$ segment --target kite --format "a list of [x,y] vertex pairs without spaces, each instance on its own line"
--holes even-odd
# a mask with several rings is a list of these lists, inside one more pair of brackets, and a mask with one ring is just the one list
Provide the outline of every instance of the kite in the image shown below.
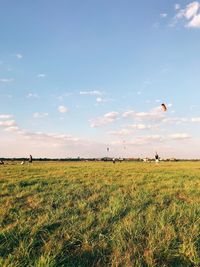
[[165,111],[166,113],[167,109],[167,108],[165,104],[163,103],[162,102],[161,106],[164,112]]

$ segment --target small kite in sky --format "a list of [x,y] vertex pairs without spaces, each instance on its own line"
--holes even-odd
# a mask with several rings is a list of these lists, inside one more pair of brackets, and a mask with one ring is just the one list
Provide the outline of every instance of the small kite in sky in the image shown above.
[[162,102],[161,106],[164,112],[165,111],[166,113],[167,109],[167,108],[165,104],[163,103]]

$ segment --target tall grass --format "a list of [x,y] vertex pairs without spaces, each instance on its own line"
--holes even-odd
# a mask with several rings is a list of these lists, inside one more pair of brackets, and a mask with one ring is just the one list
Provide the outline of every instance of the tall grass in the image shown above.
[[125,162],[114,164],[107,162],[91,163],[87,162],[67,163],[34,163],[30,165],[8,164],[0,166],[0,266],[50,266],[164,266],[200,266],[200,163],[162,163],[158,165],[151,163],[129,163]]

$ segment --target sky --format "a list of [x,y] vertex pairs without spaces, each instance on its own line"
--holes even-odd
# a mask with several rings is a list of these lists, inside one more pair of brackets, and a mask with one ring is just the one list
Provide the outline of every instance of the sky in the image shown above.
[[[163,158],[200,158],[200,89],[200,1],[128,0],[44,0],[26,1],[0,0],[0,157],[28,157],[30,153],[35,157],[65,158],[70,157],[154,157],[155,151]],[[162,111],[161,103],[166,103],[167,111]]]

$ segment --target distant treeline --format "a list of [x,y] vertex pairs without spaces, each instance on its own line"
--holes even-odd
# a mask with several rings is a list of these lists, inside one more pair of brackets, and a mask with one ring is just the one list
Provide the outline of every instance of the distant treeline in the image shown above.
[[[56,158],[33,158],[33,161],[78,161],[89,160],[93,161],[97,159],[90,159],[74,158],[60,158],[62,159]],[[5,161],[28,161],[28,158],[23,158],[23,157],[21,158],[0,158],[0,160]]]
[[[61,161],[59,162],[72,161],[74,162],[79,161],[111,161],[114,159],[109,157],[97,158],[82,158],[78,157],[76,158],[33,158],[33,161]],[[2,158],[4,157],[0,158],[1,161],[28,161],[28,158],[20,157],[22,158]],[[119,162],[126,161],[145,161],[141,158],[115,158],[116,161],[121,161]],[[169,159],[163,159],[160,161],[200,161],[200,159],[178,159],[173,158]],[[156,159],[152,158],[153,159],[149,158],[148,161],[153,161]]]
[[[109,157],[97,158],[82,158],[78,157],[76,158],[33,158],[33,161],[66,161],[111,161],[114,159]],[[28,158],[0,158],[0,160],[5,161],[28,161]],[[124,160],[133,161],[142,161],[142,159],[138,158],[115,158],[116,161],[126,161]]]

